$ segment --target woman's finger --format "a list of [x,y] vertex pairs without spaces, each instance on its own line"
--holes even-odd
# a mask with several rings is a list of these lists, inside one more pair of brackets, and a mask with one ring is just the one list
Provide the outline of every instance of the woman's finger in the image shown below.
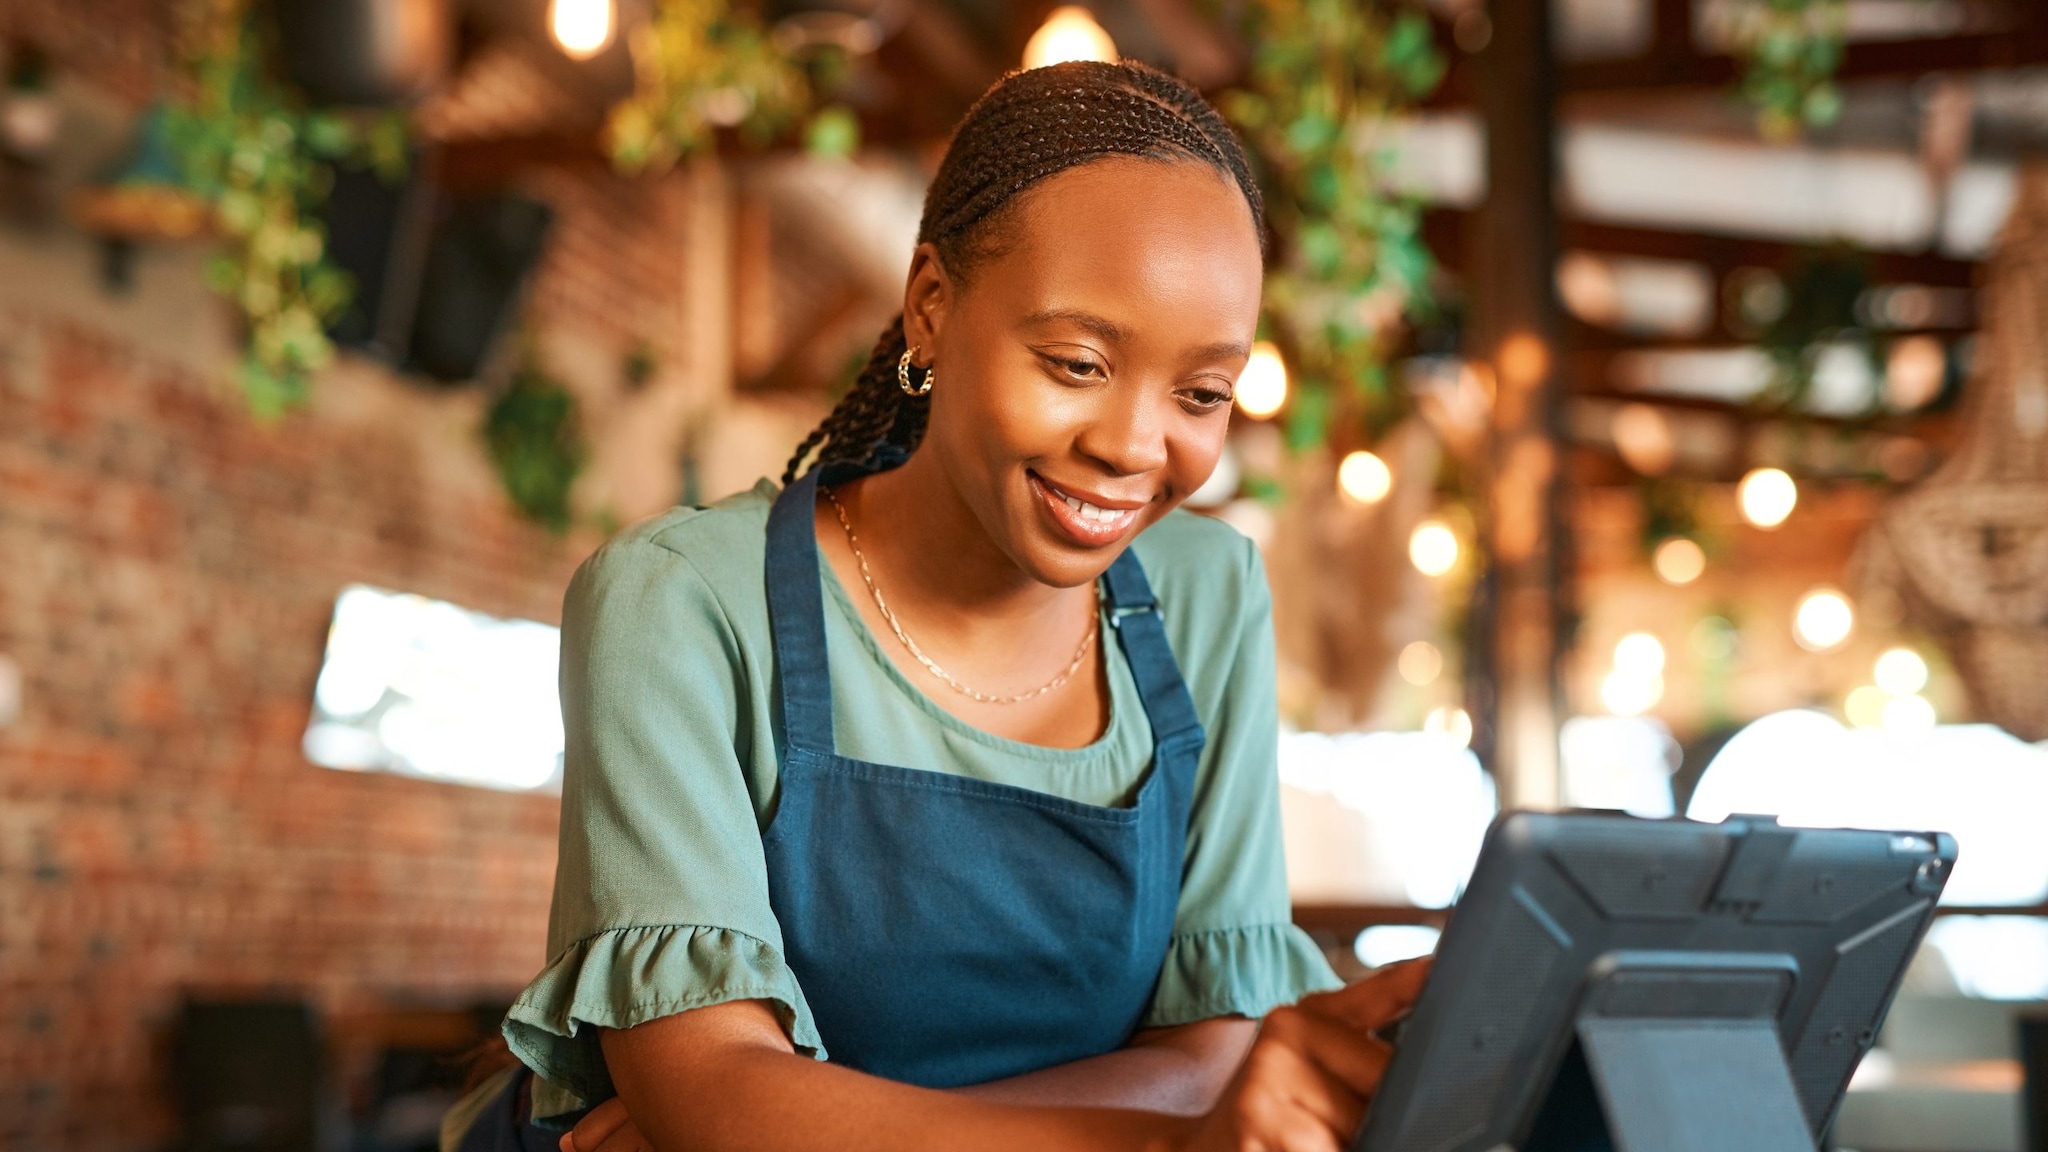
[[[1323,1128],[1346,1137],[1354,1133],[1365,1113],[1366,1098],[1350,1084],[1350,1078],[1331,1068],[1303,1045],[1304,1033],[1298,1031],[1266,1040],[1254,1049],[1247,1062],[1259,1128],[1270,1133],[1287,1126],[1287,1117],[1298,1112],[1311,1117]],[[1314,1022],[1316,1027],[1336,1027],[1323,1022]]]
[[564,1152],[599,1152],[607,1139],[628,1123],[630,1119],[622,1099],[615,1097],[591,1110],[568,1133],[562,1146]]
[[1273,1030],[1272,1039],[1299,1051],[1362,1098],[1370,1098],[1376,1091],[1393,1051],[1385,1042],[1349,1024],[1304,1011],[1275,1014],[1268,1024]]
[[1431,958],[1425,957],[1380,968],[1343,989],[1304,998],[1298,1005],[1303,1011],[1341,1022],[1355,1029],[1369,1031],[1383,1027],[1407,1013],[1419,997],[1430,970]]
[[652,1152],[651,1145],[636,1124],[630,1120],[611,1132],[593,1152]]

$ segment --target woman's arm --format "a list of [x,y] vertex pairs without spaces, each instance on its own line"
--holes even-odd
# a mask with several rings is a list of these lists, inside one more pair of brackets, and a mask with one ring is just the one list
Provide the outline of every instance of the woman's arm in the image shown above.
[[1151,1152],[1175,1146],[1192,1126],[1190,1121],[1147,1112],[1075,1107],[1038,1107],[904,1085],[795,1054],[769,1006],[752,1000],[697,1009],[602,1035],[604,1053],[626,1111],[652,1148],[721,1152],[824,1152],[954,1152],[961,1148],[1054,1148],[1076,1152]]
[[[620,1096],[597,1108],[560,1141],[563,1152],[922,1152],[963,1148],[1122,1152],[1336,1152],[1357,1130],[1391,1052],[1372,1032],[1406,1013],[1419,994],[1429,965],[1425,962],[1391,966],[1337,992],[1311,996],[1266,1018],[1219,1100],[1200,1118],[1104,1107],[1041,1106],[907,1086],[796,1055],[770,1007],[758,1001],[729,1002],[602,1034],[603,1049]],[[1222,1046],[1230,1032],[1188,1033]]]
[[1259,1028],[1256,1021],[1241,1017],[1223,1017],[1173,1027],[1142,1030],[1121,1050],[1009,1078],[955,1090],[959,1094],[986,1100],[1038,1106],[1102,1107],[1141,1110],[1183,1116],[1198,1116],[1211,1109],[1250,1048]]

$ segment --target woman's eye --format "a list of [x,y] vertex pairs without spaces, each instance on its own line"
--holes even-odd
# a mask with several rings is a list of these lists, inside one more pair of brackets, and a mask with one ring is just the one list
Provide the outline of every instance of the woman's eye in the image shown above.
[[1188,389],[1184,394],[1198,410],[1208,411],[1230,403],[1233,398],[1231,393],[1219,389],[1205,388]]
[[1106,372],[1101,364],[1096,361],[1088,359],[1074,359],[1056,356],[1047,356],[1047,361],[1061,373],[1080,380],[1095,380],[1105,378]]

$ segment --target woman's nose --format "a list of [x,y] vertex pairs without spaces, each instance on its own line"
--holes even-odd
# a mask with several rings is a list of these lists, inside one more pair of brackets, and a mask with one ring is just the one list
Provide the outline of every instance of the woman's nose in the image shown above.
[[1158,390],[1150,388],[1127,387],[1114,390],[1077,436],[1077,446],[1081,452],[1097,460],[1118,475],[1132,475],[1159,470],[1165,466],[1169,458],[1167,431],[1170,425],[1163,404],[1172,403],[1170,396],[1160,401],[1147,394]]

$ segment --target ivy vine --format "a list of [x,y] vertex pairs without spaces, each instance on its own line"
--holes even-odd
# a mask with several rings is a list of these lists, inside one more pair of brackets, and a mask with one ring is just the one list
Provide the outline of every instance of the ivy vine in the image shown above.
[[[658,0],[652,19],[632,33],[631,45],[636,74],[635,93],[614,107],[606,127],[607,149],[616,168],[628,174],[662,170],[708,144],[719,127],[731,127],[749,144],[767,144],[798,124],[814,102],[814,87],[803,64],[776,44],[753,11],[733,8],[726,0]],[[851,152],[847,131],[854,122],[845,109],[828,109],[830,116],[809,126],[814,147],[835,152]]]
[[1824,128],[1839,120],[1844,102],[1835,78],[1842,62],[1847,24],[1847,0],[1735,0],[1728,10],[1732,43],[1744,69],[1738,91],[1756,110],[1758,131],[1767,139],[1782,142],[1796,138],[1806,128]]
[[250,409],[259,419],[274,420],[307,399],[311,375],[334,359],[325,325],[349,305],[355,288],[349,275],[326,259],[326,233],[320,218],[337,162],[368,164],[389,180],[401,177],[406,162],[407,128],[401,116],[383,113],[351,114],[308,108],[295,91],[272,75],[268,27],[253,17],[246,0],[194,0],[185,11],[182,92],[166,109],[166,132],[189,188],[209,206],[223,248],[206,266],[206,283],[233,303],[242,318],[246,342],[235,379]]
[[1421,237],[1421,204],[1390,189],[1376,136],[1390,117],[1432,91],[1446,70],[1426,16],[1418,10],[1353,0],[1256,0],[1246,9],[1247,41],[1256,46],[1244,85],[1223,95],[1222,108],[1251,144],[1279,246],[1266,280],[1264,327],[1282,350],[1294,381],[1285,420],[1287,441],[1297,449],[1324,442],[1336,422],[1353,418],[1374,432],[1391,423],[1401,408],[1401,394],[1388,383],[1389,334],[1403,314],[1426,308],[1433,259]]
[[541,370],[530,356],[489,410],[483,431],[486,445],[508,496],[519,513],[559,534],[567,531],[571,521],[570,492],[588,457],[575,396],[564,385]]

